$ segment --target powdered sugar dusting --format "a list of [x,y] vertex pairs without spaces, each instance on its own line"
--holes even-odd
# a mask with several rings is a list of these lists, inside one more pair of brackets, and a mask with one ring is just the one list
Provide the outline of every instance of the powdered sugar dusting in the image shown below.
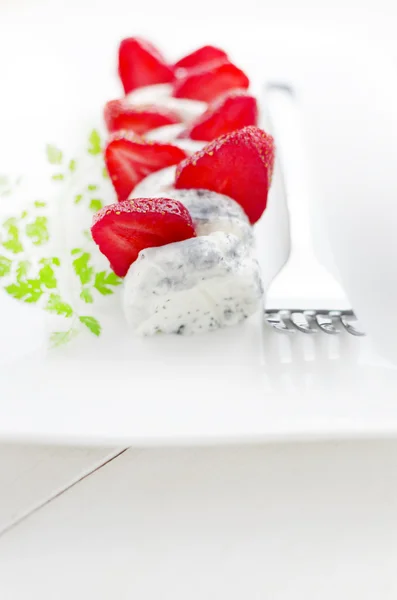
[[181,202],[170,198],[136,198],[106,206],[93,216],[93,227],[104,218],[111,215],[116,216],[127,213],[132,214],[136,213],[155,214],[163,214],[168,213],[183,217],[183,218],[192,223],[189,212]]
[[176,182],[185,167],[189,165],[196,165],[204,156],[212,156],[225,145],[228,144],[242,147],[247,146],[255,149],[269,173],[273,171],[275,151],[274,140],[272,136],[256,126],[249,126],[233,132],[219,137],[205,146],[202,150],[196,153],[179,163],[176,172]]

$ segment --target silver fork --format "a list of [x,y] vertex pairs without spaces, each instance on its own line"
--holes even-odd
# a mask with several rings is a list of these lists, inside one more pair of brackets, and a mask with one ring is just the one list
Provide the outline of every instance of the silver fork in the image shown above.
[[309,177],[303,141],[303,132],[293,92],[288,86],[281,84],[269,84],[266,89],[265,101],[267,114],[267,124],[276,142],[276,161],[273,184],[276,189],[277,195],[285,200],[288,207],[290,236],[290,252],[288,260],[270,284],[267,294],[265,315],[268,323],[279,331],[291,333],[299,331],[308,334],[313,334],[319,331],[334,335],[344,330],[355,336],[365,335],[355,325],[356,318],[340,285],[330,272],[318,261],[313,247],[310,226],[310,194]]

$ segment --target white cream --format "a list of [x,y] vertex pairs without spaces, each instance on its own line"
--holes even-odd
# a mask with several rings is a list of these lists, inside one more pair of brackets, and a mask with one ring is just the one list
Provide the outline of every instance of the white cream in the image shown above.
[[151,130],[145,134],[145,137],[150,140],[164,142],[170,142],[175,140],[185,129],[185,125],[182,123],[167,125],[157,128]]
[[201,101],[182,98],[176,98],[172,96],[172,84],[157,84],[140,88],[129,93],[126,97],[127,102],[131,105],[135,106],[139,106],[152,104],[175,112],[184,123],[188,123],[192,121],[203,114],[207,108],[207,104]]
[[135,106],[149,104],[156,104],[156,102],[168,97],[172,95],[172,84],[156,84],[138,88],[134,90],[126,95],[126,99],[128,103]]
[[207,236],[198,237],[156,248],[149,248],[141,251],[137,260],[132,264],[124,282],[123,306],[126,318],[136,335],[152,335],[158,333],[170,333],[185,335],[208,332],[223,327],[239,323],[259,309],[263,292],[259,267],[248,248],[234,235],[222,232],[218,232]]
[[235,234],[243,243],[252,247],[254,243],[253,230],[245,213],[239,204],[227,196],[207,190],[187,189],[174,189],[174,183],[176,166],[173,166],[153,173],[148,176],[136,186],[129,198],[160,197],[166,197],[178,200],[187,208],[192,218],[197,235],[207,235],[220,231]]
[[160,197],[168,195],[173,186],[175,179],[176,166],[171,166],[152,173],[145,178],[136,185],[129,198]]
[[188,138],[177,138],[185,129],[185,124],[173,124],[160,127],[152,130],[146,133],[145,137],[150,140],[162,142],[169,142],[185,150],[190,155],[202,149],[209,142],[203,141],[192,140]]
[[239,204],[227,196],[207,190],[193,189],[171,189],[168,194],[170,198],[180,201],[188,210],[192,218],[197,236],[206,236],[218,232],[229,233],[235,236],[248,248],[254,248],[254,239],[253,230],[245,213]]

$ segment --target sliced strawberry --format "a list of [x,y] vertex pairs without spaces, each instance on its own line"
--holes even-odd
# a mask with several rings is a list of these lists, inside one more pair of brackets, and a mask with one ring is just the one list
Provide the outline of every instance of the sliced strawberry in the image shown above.
[[219,60],[223,59],[228,60],[227,54],[221,49],[210,45],[207,45],[200,48],[185,56],[175,63],[174,66],[175,69],[181,68],[188,69],[200,67],[206,64],[215,60]]
[[164,58],[156,48],[149,42],[139,37],[123,39],[119,48],[119,62],[118,71],[126,94],[137,88],[152,84],[167,83],[172,81],[174,77],[173,68],[167,64]]
[[92,237],[102,253],[108,258],[111,266],[116,275],[123,277],[127,274],[130,266],[137,258],[140,251],[146,248],[160,246],[194,237],[195,233],[191,217],[187,210],[179,201],[163,198],[143,199],[139,198],[118,203],[104,207],[94,217],[93,224],[91,229]]
[[217,97],[227,91],[233,89],[247,89],[249,85],[249,80],[245,73],[233,64],[222,60],[220,61],[214,61],[203,66],[193,69],[177,71],[174,84],[173,95],[176,97],[193,99],[208,102],[212,102]]
[[208,107],[207,111],[193,122],[188,129],[183,132],[179,137],[188,137],[195,140],[211,141],[220,136],[250,125],[256,125],[258,118],[258,111],[256,99],[242,90],[234,90],[228,92],[217,99]]
[[132,131],[137,134],[141,135],[152,129],[167,125],[180,123],[180,119],[176,113],[167,109],[154,106],[144,106],[140,107],[130,106],[125,100],[112,100],[105,105],[104,114],[104,118],[109,132],[119,131],[121,130]]
[[151,173],[166,167],[177,164],[188,155],[180,148],[168,143],[163,143],[146,140],[130,132],[123,131],[112,134],[105,150],[105,161],[108,172],[120,202],[126,200],[138,182]]
[[187,188],[206,189],[227,195],[239,203],[246,213],[251,223],[258,221],[265,209],[273,171],[275,150],[273,137],[253,125],[220,137],[209,144],[203,150],[194,154],[182,162],[177,168],[175,182],[175,188]]

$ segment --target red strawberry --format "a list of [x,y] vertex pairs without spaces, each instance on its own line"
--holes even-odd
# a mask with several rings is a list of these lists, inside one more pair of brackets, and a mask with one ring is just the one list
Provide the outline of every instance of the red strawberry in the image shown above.
[[183,150],[171,144],[149,141],[139,137],[130,132],[122,131],[112,135],[105,149],[105,161],[107,169],[120,202],[127,199],[136,184],[149,174],[163,168],[177,164],[187,156]]
[[163,198],[143,199],[139,198],[118,203],[104,207],[94,217],[91,230],[93,239],[102,253],[109,259],[111,267],[118,276],[123,277],[127,274],[129,267],[137,258],[140,251],[149,247],[155,247],[195,237],[195,233],[191,217],[188,211],[179,201]]
[[119,62],[118,71],[126,94],[137,88],[152,84],[167,83],[173,81],[174,76],[172,67],[167,64],[164,58],[156,48],[149,42],[139,37],[123,39],[119,48]]
[[176,97],[193,99],[208,102],[212,101],[218,96],[229,90],[238,88],[243,89],[247,89],[249,85],[249,79],[240,69],[230,62],[226,62],[222,61],[214,61],[196,69],[177,71],[173,94]]
[[272,176],[275,150],[273,137],[253,125],[220,137],[209,144],[203,150],[194,154],[182,162],[177,168],[175,182],[175,188],[187,188],[206,189],[227,195],[237,201],[245,211],[251,223],[255,223],[260,218],[266,207],[268,193]]
[[131,131],[141,135],[152,129],[171,124],[179,123],[180,119],[177,114],[170,110],[153,106],[146,106],[138,107],[130,106],[125,100],[112,100],[105,105],[104,114],[104,118],[109,132],[124,130]]
[[246,126],[257,124],[258,114],[257,103],[255,98],[241,90],[234,90],[220,97],[208,107],[207,111],[192,123],[188,129],[182,133],[179,137],[188,137],[194,140],[199,140],[210,141],[220,136],[242,128]]
[[215,60],[219,60],[223,59],[228,60],[228,56],[223,50],[213,46],[208,45],[200,48],[185,56],[175,63],[174,68],[182,68],[187,69],[196,68],[204,65]]

